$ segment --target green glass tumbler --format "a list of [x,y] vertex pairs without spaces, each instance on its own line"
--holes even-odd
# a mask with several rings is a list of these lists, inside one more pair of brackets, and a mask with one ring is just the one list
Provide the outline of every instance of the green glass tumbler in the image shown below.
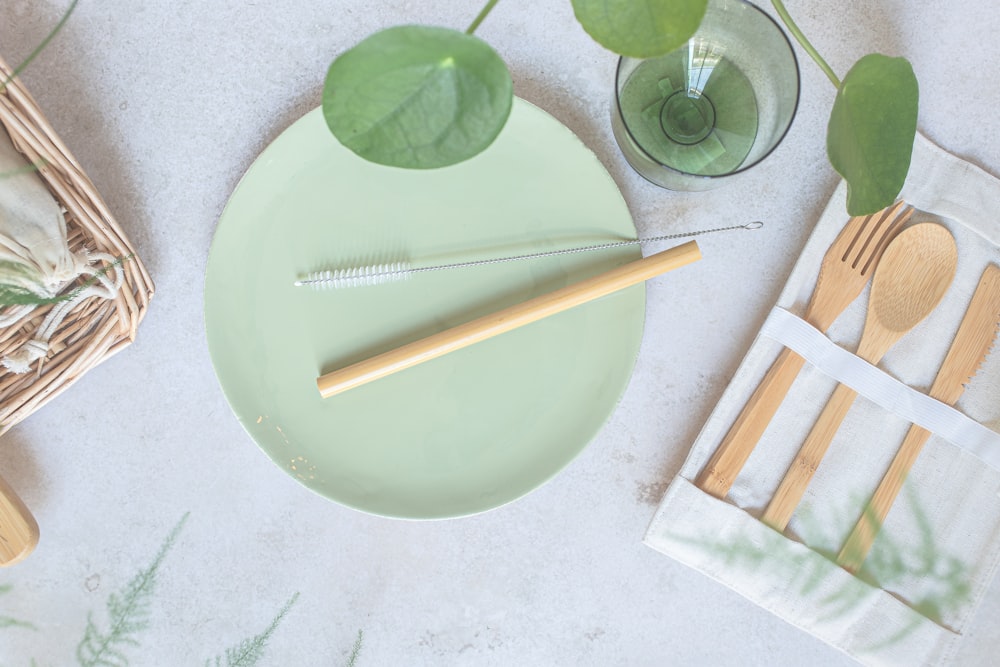
[[783,31],[770,16],[746,0],[710,0],[703,21],[688,43],[667,55],[648,59],[621,58],[617,68],[615,98],[612,108],[612,131],[626,159],[639,174],[655,184],[672,190],[699,191],[715,188],[759,163],[777,147],[790,127],[798,104],[800,83],[799,70],[793,48]]

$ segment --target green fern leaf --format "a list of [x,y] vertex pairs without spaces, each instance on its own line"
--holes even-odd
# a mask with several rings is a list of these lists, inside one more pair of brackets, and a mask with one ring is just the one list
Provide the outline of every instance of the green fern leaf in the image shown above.
[[[225,651],[225,667],[254,667],[263,656],[268,641],[280,623],[299,597],[297,591],[288,601],[266,629],[254,637],[243,640],[240,644]],[[214,661],[211,659],[206,661],[206,667],[222,667],[223,662],[222,656],[215,656]]]
[[4,172],[0,172],[0,180],[28,173],[33,173],[48,165],[48,161],[41,158],[38,162],[30,163],[23,167]]
[[2,92],[11,81],[20,74],[23,69],[43,51],[48,44],[59,32],[64,26],[75,9],[79,0],[73,0],[56,25],[49,33],[25,59],[22,63],[15,68],[8,77],[4,78],[0,84],[0,92]]
[[125,649],[141,646],[137,636],[148,628],[151,604],[160,567],[165,557],[175,542],[189,515],[185,514],[164,541],[152,563],[133,577],[121,592],[110,595],[106,604],[110,628],[105,632],[94,621],[93,614],[89,614],[83,637],[77,647],[76,656],[80,667],[128,667],[129,663]]
[[356,667],[356,663],[362,647],[363,641],[363,630],[359,629],[359,630],[350,655],[346,667]]
[[39,296],[36,291],[40,282],[40,277],[23,264],[7,261],[0,261],[0,270],[8,274],[8,277],[19,282],[0,283],[0,307],[15,305],[34,305],[38,306],[53,304],[73,299],[85,289],[93,285],[103,276],[135,255],[130,254],[119,258],[91,276],[69,292],[52,297]]
[[[0,629],[7,628],[19,628],[37,631],[37,627],[31,623],[8,616],[0,616]],[[4,584],[0,586],[0,596],[7,594],[12,590],[12,584]]]

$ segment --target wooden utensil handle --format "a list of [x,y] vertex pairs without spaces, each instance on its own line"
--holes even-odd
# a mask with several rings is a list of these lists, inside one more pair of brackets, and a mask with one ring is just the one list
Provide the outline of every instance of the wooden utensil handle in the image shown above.
[[837,563],[852,573],[856,573],[861,567],[868,554],[879,531],[912,467],[916,461],[924,445],[932,434],[921,427],[914,425],[909,429],[903,442],[873,496],[837,557]]
[[857,396],[857,392],[846,385],[839,384],[800,449],[771,500],[762,518],[763,522],[779,531],[783,531],[799,503],[808,485],[821,462],[836,432]]
[[496,312],[319,377],[316,382],[321,396],[326,398],[484,340],[652,278],[700,259],[701,255],[697,243],[691,241],[681,245],[624,265],[593,277]]
[[749,399],[738,417],[696,480],[696,485],[704,491],[720,499],[725,497],[737,477],[780,406],[805,362],[803,358],[788,348],[784,348]]
[[0,566],[9,566],[21,561],[30,554],[38,543],[39,535],[39,529],[36,521],[23,502],[5,480],[0,477]]

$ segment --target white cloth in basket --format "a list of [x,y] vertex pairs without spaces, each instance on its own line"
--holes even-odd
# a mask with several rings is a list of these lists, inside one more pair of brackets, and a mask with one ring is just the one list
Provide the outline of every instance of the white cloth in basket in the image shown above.
[[[869,665],[947,664],[1000,560],[1000,452],[992,452],[1000,422],[1000,351],[988,357],[956,406],[977,428],[940,429],[928,442],[885,523],[860,576],[853,576],[832,562],[906,434],[910,422],[862,394],[847,415],[784,537],[761,523],[759,517],[836,384],[834,379],[808,363],[724,502],[701,491],[693,482],[782,347],[770,336],[759,335],[700,434],[677,478],[671,483],[646,533],[645,543],[723,583],[777,615]],[[887,354],[879,367],[897,381],[925,393],[931,385],[985,266],[1000,262],[1000,180],[917,137],[910,174],[900,196],[917,209],[913,221],[936,220],[953,232],[960,252],[957,276],[941,305]],[[801,316],[811,294],[822,257],[845,223],[845,187],[842,183],[830,201],[778,300],[778,306]],[[867,290],[826,333],[830,340],[849,351],[857,349],[867,306]],[[979,440],[952,435],[952,443],[941,434],[978,431]]]
[[[80,275],[94,275],[94,282],[52,308],[29,342],[0,361],[7,368],[16,373],[27,372],[32,362],[45,356],[49,349],[49,340],[74,305],[86,297],[115,298],[123,278],[116,259],[105,254],[73,253],[69,248],[65,219],[59,205],[40,179],[36,165],[30,164],[16,148],[7,132],[0,131],[0,284],[25,290],[40,298],[54,298]],[[6,327],[20,321],[34,309],[35,305],[10,305],[0,313],[0,327]],[[111,270],[100,271],[92,264],[99,261],[110,263]]]

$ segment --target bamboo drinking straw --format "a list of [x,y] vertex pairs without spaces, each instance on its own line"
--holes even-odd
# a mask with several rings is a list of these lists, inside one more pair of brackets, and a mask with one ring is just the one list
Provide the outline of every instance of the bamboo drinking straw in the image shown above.
[[596,276],[487,315],[346,367],[323,375],[316,380],[321,397],[327,398],[405,369],[601,297],[694,262],[701,258],[699,247],[694,240],[616,268]]

